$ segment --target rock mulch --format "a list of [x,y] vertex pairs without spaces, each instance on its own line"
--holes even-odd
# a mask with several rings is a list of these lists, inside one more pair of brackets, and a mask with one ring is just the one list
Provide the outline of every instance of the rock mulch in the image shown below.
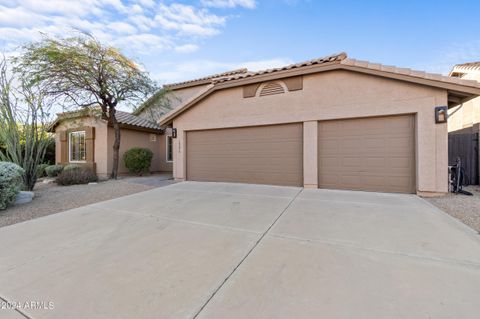
[[474,194],[473,196],[459,195],[450,193],[444,197],[424,198],[450,215],[460,220],[467,225],[480,233],[480,186],[475,185],[466,187],[464,189]]
[[127,180],[108,180],[110,181],[100,182],[96,184],[86,185],[59,186],[54,183],[47,184],[40,182],[34,188],[35,198],[29,203],[12,206],[4,210],[0,210],[0,227],[9,225],[36,218],[68,210],[90,204],[115,198],[148,190],[159,186],[127,182]]

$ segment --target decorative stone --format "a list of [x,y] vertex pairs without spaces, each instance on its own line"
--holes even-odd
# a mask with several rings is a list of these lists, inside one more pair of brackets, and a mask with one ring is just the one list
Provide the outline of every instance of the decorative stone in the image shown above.
[[26,191],[21,191],[17,196],[15,201],[14,203],[15,205],[28,203],[31,202],[34,197],[34,192]]
[[46,184],[50,184],[55,182],[55,179],[53,178],[47,178],[43,179],[42,183]]

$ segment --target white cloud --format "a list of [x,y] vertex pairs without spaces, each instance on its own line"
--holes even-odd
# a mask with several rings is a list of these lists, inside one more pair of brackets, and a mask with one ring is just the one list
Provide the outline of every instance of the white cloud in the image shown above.
[[132,50],[136,54],[151,55],[156,54],[165,50],[171,49],[173,46],[172,40],[167,37],[162,37],[154,34],[148,33],[144,33],[142,34],[136,34],[123,37],[113,41],[113,44],[117,47],[122,48],[129,47],[131,52]]
[[[50,0],[46,1],[30,0],[0,0],[0,34],[4,35],[0,41],[4,47],[9,48],[17,46],[27,41],[37,40],[41,32],[54,36],[63,36],[75,29],[90,33],[102,41],[115,45],[126,44],[121,49],[128,51],[132,51],[137,48],[141,48],[142,52],[152,54],[154,49],[169,50],[186,53],[193,52],[198,49],[198,42],[203,38],[215,36],[221,32],[227,21],[227,16],[218,15],[213,13],[207,8],[200,5],[190,5],[168,1],[138,0],[84,0],[80,1],[64,0]],[[146,37],[154,41],[151,48],[146,50]],[[130,46],[128,40],[135,42]]]
[[168,6],[163,4],[159,4],[158,12],[154,20],[159,23],[160,26],[168,30],[174,30],[180,32],[181,34],[207,37],[215,35],[219,33],[218,27],[224,25],[226,21],[225,17],[218,16],[210,13],[204,9],[198,9],[192,6],[175,3]]
[[153,0],[138,0],[138,2],[141,6],[149,8],[151,8],[155,6],[155,1]]
[[118,33],[129,34],[133,34],[137,33],[137,29],[133,26],[130,24],[123,22],[113,22],[109,24],[108,25],[107,27],[111,30]]
[[202,0],[201,3],[205,6],[209,7],[222,8],[228,8],[243,7],[247,8],[252,9],[256,7],[256,3],[255,0]]
[[66,16],[83,16],[91,13],[94,8],[98,7],[98,0],[85,0],[79,1],[57,0],[40,1],[36,0],[17,0],[12,2],[13,7],[26,9],[32,12],[38,13],[51,14],[58,14]]
[[175,51],[179,53],[191,53],[196,51],[199,49],[198,45],[192,44],[184,44],[186,45],[182,45],[175,47]]
[[214,13],[211,8],[253,8],[257,5],[255,0],[206,0],[193,2],[189,4],[180,3],[173,0],[59,0],[0,0],[0,43],[5,54],[15,54],[19,46],[29,41],[39,40],[43,34],[54,36],[66,36],[76,29],[90,33],[104,43],[118,47],[126,54],[135,58],[142,56],[142,61],[150,61],[150,67],[156,67],[152,72],[155,77],[164,83],[190,79],[242,67],[247,67],[253,70],[274,67],[291,63],[284,59],[237,62],[219,62],[206,60],[158,65],[161,53],[190,54],[197,51],[206,38],[220,34],[232,15]]
[[0,25],[4,25],[20,27],[30,26],[42,24],[47,20],[44,16],[33,13],[25,9],[20,7],[14,8],[7,7],[0,5]]

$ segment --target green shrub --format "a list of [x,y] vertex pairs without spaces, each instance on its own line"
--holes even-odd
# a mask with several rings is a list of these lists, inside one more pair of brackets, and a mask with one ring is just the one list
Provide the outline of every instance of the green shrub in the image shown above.
[[145,172],[148,172],[149,168],[150,168],[153,155],[153,153],[150,149],[142,148],[132,148],[124,153],[123,158],[124,163],[129,172],[134,174],[141,175]]
[[50,164],[39,164],[37,167],[37,178],[40,178],[46,176],[46,172],[45,171],[46,167],[50,166],[48,165]]
[[63,171],[58,175],[55,182],[59,185],[68,186],[66,185],[86,184],[98,181],[97,177],[90,169],[77,167],[78,168],[68,169]]
[[19,166],[13,163],[9,162],[0,162],[0,209],[6,209],[8,205],[14,201],[17,195],[23,187],[23,178],[24,170]]
[[63,170],[65,168],[61,165],[50,165],[45,168],[45,171],[48,177],[54,177],[58,176]]
[[69,164],[64,167],[62,172],[68,171],[81,169],[81,166],[74,164]]

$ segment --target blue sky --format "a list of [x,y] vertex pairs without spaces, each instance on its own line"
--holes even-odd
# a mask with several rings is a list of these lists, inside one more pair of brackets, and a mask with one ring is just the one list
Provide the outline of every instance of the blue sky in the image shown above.
[[478,17],[480,2],[470,1],[346,1],[282,0],[211,0],[189,1],[113,0],[0,0],[0,46],[6,55],[16,54],[18,45],[39,38],[41,32],[53,35],[62,35],[74,28],[88,31],[104,42],[119,47],[124,53],[142,63],[155,79],[162,83],[170,83],[241,67],[247,67],[254,70],[280,66],[344,51],[353,58],[446,74],[453,64],[480,60],[480,39]]

